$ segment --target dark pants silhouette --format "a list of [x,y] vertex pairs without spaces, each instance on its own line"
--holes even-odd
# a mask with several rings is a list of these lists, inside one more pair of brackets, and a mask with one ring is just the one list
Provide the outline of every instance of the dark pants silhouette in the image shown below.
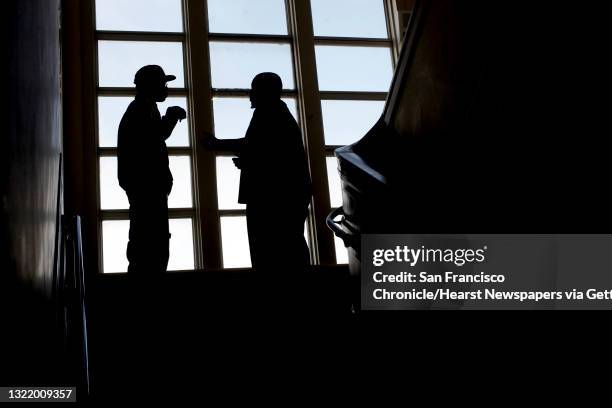
[[304,224],[308,209],[293,211],[288,211],[276,208],[272,210],[268,204],[248,203],[246,211],[247,225],[252,265],[255,270],[263,272],[286,272],[293,273],[306,270],[310,266],[309,251],[304,235]]
[[162,193],[158,195],[128,195],[130,203],[130,210],[129,214],[130,222],[129,240],[127,250],[127,257],[129,262],[128,273],[134,278],[159,278],[166,272],[169,256],[169,242],[170,236],[169,231],[167,195]]

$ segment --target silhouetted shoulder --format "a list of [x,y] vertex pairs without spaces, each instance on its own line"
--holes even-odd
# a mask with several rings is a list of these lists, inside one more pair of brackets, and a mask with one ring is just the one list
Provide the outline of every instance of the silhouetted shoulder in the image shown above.
[[154,103],[150,103],[146,101],[135,99],[129,105],[126,111],[126,115],[133,117],[146,118],[150,118],[154,117],[155,105]]
[[120,123],[120,130],[122,129],[121,128],[126,126],[129,121],[139,116],[139,110],[142,110],[141,109],[138,105],[134,99],[128,106],[124,114]]

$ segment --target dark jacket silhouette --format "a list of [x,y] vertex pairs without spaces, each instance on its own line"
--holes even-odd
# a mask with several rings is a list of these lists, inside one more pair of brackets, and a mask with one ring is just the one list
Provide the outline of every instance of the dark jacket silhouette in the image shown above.
[[237,166],[241,169],[240,186],[238,202],[246,204],[248,233],[252,266],[257,270],[266,272],[303,271],[309,264],[309,252],[304,236],[304,223],[307,216],[311,193],[311,183],[300,128],[285,104],[280,98],[282,86],[280,77],[272,73],[263,73],[256,76],[252,83],[251,96],[252,105],[256,108],[244,139],[224,140],[213,139],[210,144],[215,148],[233,151],[238,155]]
[[126,191],[130,205],[130,228],[127,255],[129,263],[128,271],[131,275],[154,276],[166,271],[169,255],[168,196],[171,192],[173,181],[168,162],[168,153],[165,141],[171,134],[178,120],[185,117],[184,109],[177,107],[169,107],[165,116],[161,116],[156,103],[164,100],[167,96],[166,82],[176,77],[165,75],[159,66],[147,66],[140,69],[136,75],[137,94],[135,100],[131,102],[120,123],[118,134],[118,178],[120,186]]

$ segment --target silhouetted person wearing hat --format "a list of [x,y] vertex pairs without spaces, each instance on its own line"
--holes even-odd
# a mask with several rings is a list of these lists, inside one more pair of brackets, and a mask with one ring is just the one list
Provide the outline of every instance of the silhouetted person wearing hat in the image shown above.
[[255,270],[265,272],[302,272],[310,265],[308,248],[304,236],[304,223],[307,215],[311,194],[311,183],[300,128],[281,98],[282,83],[280,77],[273,73],[262,73],[253,78],[250,95],[251,107],[255,108],[252,119],[244,138],[236,139],[219,139],[208,133],[204,140],[207,146],[214,149],[229,151],[239,155],[234,161],[241,170],[240,185],[238,202],[246,204],[247,224],[252,265]]
[[170,136],[178,121],[186,118],[185,110],[177,106],[169,107],[162,118],[156,103],[164,101],[168,96],[167,82],[177,78],[172,75],[166,75],[161,67],[154,65],[149,65],[137,70],[134,81],[137,92],[135,99],[131,102],[120,123],[118,134],[118,178],[120,186],[126,191],[130,206],[129,212],[130,226],[127,256],[129,263],[128,272],[130,276],[152,278],[161,276],[167,269],[169,254],[168,196],[172,190],[173,180],[169,167],[167,146],[164,141]]

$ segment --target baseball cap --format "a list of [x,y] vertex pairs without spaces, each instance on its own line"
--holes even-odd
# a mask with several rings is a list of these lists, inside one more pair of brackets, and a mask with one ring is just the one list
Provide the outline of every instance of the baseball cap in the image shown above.
[[173,75],[166,75],[162,68],[157,65],[148,65],[141,68],[136,72],[134,80],[134,84],[141,82],[161,81],[164,82],[172,81],[177,78]]

